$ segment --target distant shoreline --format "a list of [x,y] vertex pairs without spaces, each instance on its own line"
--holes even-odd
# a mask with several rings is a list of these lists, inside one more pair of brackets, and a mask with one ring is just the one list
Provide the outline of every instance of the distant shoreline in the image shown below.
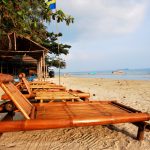
[[[149,81],[150,79],[150,69],[136,69],[134,70],[123,70],[124,74],[115,74],[111,73],[113,72],[112,70],[108,71],[97,71],[75,72],[61,72],[61,76],[67,77],[71,76],[75,77],[88,78],[102,78],[109,79],[124,80],[144,80]],[[58,73],[55,74],[58,75]]]

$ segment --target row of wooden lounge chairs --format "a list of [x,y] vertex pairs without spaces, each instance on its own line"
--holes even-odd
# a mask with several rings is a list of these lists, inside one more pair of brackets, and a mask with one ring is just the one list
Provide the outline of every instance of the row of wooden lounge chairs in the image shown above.
[[[6,113],[5,117],[1,117],[0,124],[0,133],[4,132],[15,131],[38,130],[54,128],[79,127],[80,126],[103,125],[121,123],[131,122],[138,127],[137,139],[141,141],[144,137],[144,131],[150,131],[150,125],[144,121],[150,120],[150,114],[141,112],[129,107],[125,106],[114,101],[94,101],[70,102],[62,102],[40,103],[31,103],[18,89],[12,82],[13,80],[12,76],[3,74],[0,74],[0,85],[10,99],[14,106],[13,112],[8,111],[5,109],[3,109],[4,105],[0,106],[1,113]],[[49,97],[49,93],[54,93],[52,92],[45,92],[44,90],[46,96]],[[43,97],[42,92],[44,91],[37,91],[40,92],[39,96]],[[61,95],[63,98],[64,94],[61,90]],[[20,116],[17,114],[22,114],[20,118],[15,116]]]
[[[76,101],[89,100],[87,99],[91,96],[89,95],[91,94],[83,92],[79,90],[70,90],[72,89],[66,90],[66,87],[59,85],[53,84],[55,83],[41,82],[42,81],[37,82],[37,81],[32,83],[28,82],[26,78],[23,77],[19,83],[18,82],[16,86],[23,94],[24,92],[24,96],[29,99],[40,101],[40,102],[47,101],[51,102],[56,101],[64,101],[62,102],[69,101]],[[6,95],[6,94],[1,97],[4,99],[9,99]],[[26,93],[28,94],[25,94]]]
[[76,101],[89,100],[87,99],[91,96],[89,95],[91,94],[83,92],[79,90],[66,90],[66,87],[65,87],[61,85],[57,85],[53,83],[43,83],[43,81],[41,86],[41,82],[36,82],[36,86],[35,83],[30,83],[25,79],[27,78],[22,78],[22,82],[26,89],[27,89],[28,93],[32,94],[31,95],[35,94],[35,98],[36,100],[40,100],[41,102],[45,100],[49,100],[50,102],[60,100],[60,101],[64,101],[64,102],[69,100],[70,101],[74,101],[72,102]]

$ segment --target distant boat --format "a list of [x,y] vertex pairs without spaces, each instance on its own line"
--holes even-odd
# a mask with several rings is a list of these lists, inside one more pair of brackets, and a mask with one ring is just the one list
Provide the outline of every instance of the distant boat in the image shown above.
[[96,75],[96,72],[89,72],[91,73],[87,73],[90,75]]
[[125,72],[121,70],[116,70],[118,71],[112,71],[112,74],[117,75],[121,75],[125,74]]

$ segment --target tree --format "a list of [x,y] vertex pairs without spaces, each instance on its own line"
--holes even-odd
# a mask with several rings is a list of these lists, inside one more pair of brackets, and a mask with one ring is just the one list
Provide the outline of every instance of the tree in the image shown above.
[[[58,10],[54,13],[50,10],[44,0],[0,0],[0,35],[5,34],[7,34],[9,40],[9,37],[10,33],[14,32],[18,34],[20,34],[27,37],[44,46],[49,49],[50,49],[49,53],[52,53],[56,55],[55,59],[59,54],[65,54],[66,55],[68,54],[68,50],[71,46],[64,44],[60,44],[59,47],[59,53],[58,55],[58,43],[56,42],[58,37],[62,36],[62,34],[61,33],[57,34],[51,33],[48,32],[46,27],[45,22],[52,22],[50,21],[55,20],[59,23],[60,22],[65,22],[67,26],[71,23],[73,23],[74,19],[72,16],[68,15],[65,14],[62,10]],[[65,63],[59,63],[64,67]],[[47,63],[49,59],[47,59],[47,61]]]
[[52,32],[53,33],[48,33],[48,35],[46,35],[50,38],[47,38],[47,39],[43,41],[43,46],[50,49],[50,51],[46,58],[46,61],[49,66],[54,66],[58,68],[58,67],[63,68],[65,68],[66,64],[64,60],[62,59],[60,59],[59,55],[62,54],[67,55],[69,53],[68,49],[72,47],[71,46],[66,44],[59,44],[58,46],[57,39],[63,35],[61,33],[55,34]]

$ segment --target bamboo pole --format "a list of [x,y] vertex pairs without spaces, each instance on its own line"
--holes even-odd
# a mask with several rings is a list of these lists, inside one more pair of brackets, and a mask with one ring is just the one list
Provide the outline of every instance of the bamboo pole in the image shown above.
[[10,33],[8,34],[7,35],[9,43],[9,50],[13,49],[12,48],[12,42],[10,37]]
[[46,64],[46,78],[47,76],[48,71],[47,73],[48,70],[48,66]]
[[43,73],[42,72],[42,60],[43,58],[41,56],[40,65],[40,80],[42,80]]
[[38,59],[37,70],[38,81],[39,79],[40,81],[40,59]]
[[43,76],[45,82],[45,55],[43,50]]
[[40,65],[41,67],[40,58],[39,60],[39,70],[38,68],[39,79],[40,81]]
[[16,33],[14,33],[14,48],[16,52]]
[[40,64],[40,60],[38,58],[37,65],[37,76],[39,80],[39,72]]

